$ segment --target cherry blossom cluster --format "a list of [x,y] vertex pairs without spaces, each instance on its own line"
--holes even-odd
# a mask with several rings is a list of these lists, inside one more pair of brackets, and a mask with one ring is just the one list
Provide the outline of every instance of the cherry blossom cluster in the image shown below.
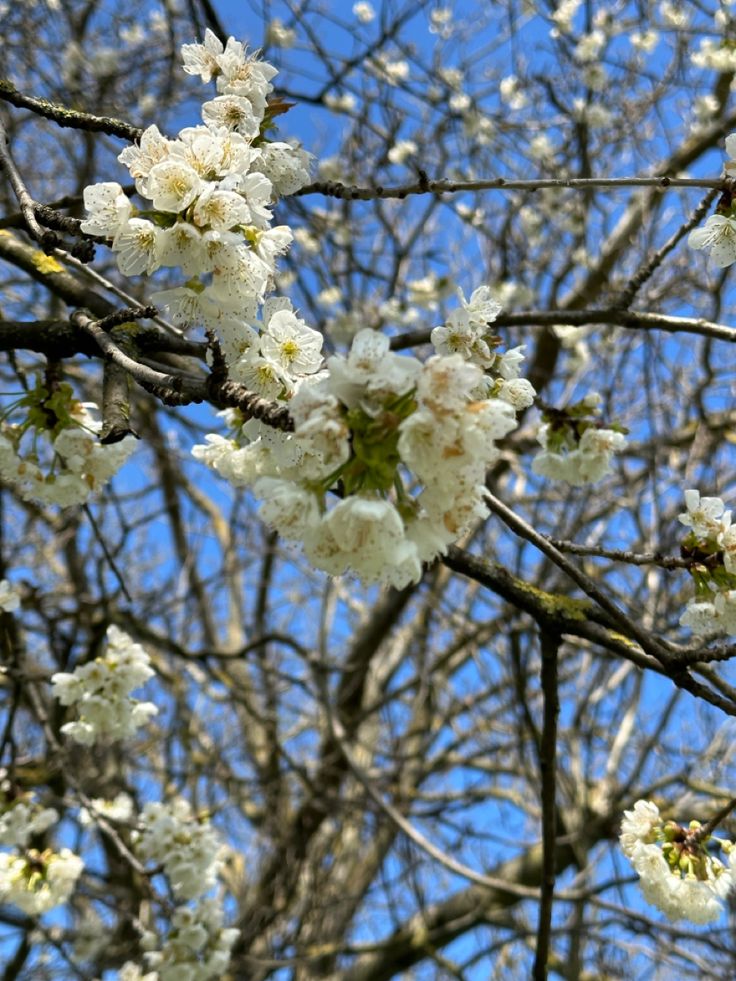
[[[730,202],[730,196],[724,195],[720,200],[716,213],[708,217],[703,227],[697,228],[690,232],[687,243],[692,249],[707,250],[714,265],[720,268],[726,267],[736,262],[736,218],[734,206]],[[736,134],[730,134],[725,141],[726,152],[732,158],[725,166],[726,173],[732,177],[736,175]]]
[[485,473],[498,457],[497,442],[516,427],[516,410],[529,404],[535,395],[530,384],[518,378],[519,348],[502,355],[493,350],[499,341],[489,335],[488,323],[499,310],[484,286],[473,294],[431,337],[439,353],[423,363],[413,356],[394,353],[386,336],[368,328],[357,332],[348,356],[332,355],[322,371],[303,375],[288,403],[295,427],[293,434],[278,433],[251,419],[229,439],[211,434],[192,453],[237,486],[249,486],[261,501],[260,516],[284,538],[300,542],[311,564],[335,576],[351,571],[366,583],[381,582],[400,588],[421,578],[423,564],[432,560],[489,511],[485,502]]
[[679,623],[691,628],[694,633],[701,635],[720,633],[736,636],[736,526],[731,524],[731,510],[726,510],[723,500],[715,497],[701,497],[697,490],[692,489],[685,492],[686,511],[679,515],[679,521],[690,530],[682,544],[682,555],[692,561],[689,570],[695,584],[695,596],[689,601]]
[[96,405],[77,402],[70,385],[60,384],[51,389],[39,384],[14,404],[10,410],[22,409],[26,416],[21,424],[2,423],[0,427],[0,479],[13,486],[24,499],[65,506],[82,504],[110,480],[127,459],[137,442],[131,435],[113,444],[101,444],[98,437],[102,426],[95,415]]
[[[146,933],[142,939],[142,947],[148,948],[144,956],[148,966],[154,968],[158,973],[144,976],[154,981],[211,981],[225,977],[233,945],[239,934],[239,929],[223,927],[223,914],[220,904],[211,898],[204,898],[193,907],[183,906],[177,908],[172,915],[170,930],[163,945],[158,950],[159,942],[154,933]],[[141,977],[132,973],[131,978]]]
[[217,899],[202,897],[215,886],[221,863],[222,847],[218,836],[207,819],[193,814],[189,803],[181,797],[168,803],[148,802],[140,815],[139,827],[133,834],[135,853],[144,861],[153,862],[162,867],[176,899],[182,901],[197,900],[194,906],[180,905],[174,911],[169,932],[162,945],[154,932],[145,933],[141,940],[148,966],[156,969],[159,981],[205,981],[222,977],[230,958],[230,951],[239,933],[237,929],[223,927],[223,912]]
[[30,915],[38,916],[68,900],[84,867],[83,860],[66,848],[57,853],[48,848],[41,853],[36,849],[27,849],[30,839],[45,832],[59,821],[59,814],[55,809],[43,807],[30,793],[17,794],[4,769],[0,784],[0,845],[12,850],[0,852],[0,903],[11,903]]
[[33,795],[29,793],[19,795],[14,793],[10,782],[6,777],[0,784],[0,845],[25,849],[31,837],[42,833],[47,830],[59,820],[58,812],[52,808],[45,808],[33,799]]
[[[665,913],[670,920],[686,919],[699,924],[710,923],[722,914],[724,901],[734,884],[736,849],[730,842],[699,834],[700,823],[692,820],[687,829],[673,821],[663,821],[656,804],[650,801],[638,800],[631,811],[625,811],[619,840],[623,851],[639,876],[641,889],[647,901]],[[711,855],[707,849],[715,840],[728,855],[728,865]]]
[[147,802],[140,816],[140,827],[133,835],[136,853],[143,861],[151,861],[162,866],[176,898],[182,900],[191,900],[199,897],[215,886],[220,864],[221,845],[217,834],[208,821],[193,814],[189,804],[184,798],[176,798],[171,803]]
[[47,849],[42,852],[33,849],[19,853],[11,852],[0,852],[0,902],[13,904],[29,915],[38,916],[63,903],[69,898],[84,867],[82,859],[64,847],[59,853]]
[[541,476],[564,481],[574,486],[580,486],[598,481],[611,470],[612,456],[624,448],[626,430],[617,424],[606,427],[597,419],[600,397],[595,393],[590,393],[585,399],[562,410],[547,408],[543,414],[543,422],[537,437],[542,449],[532,461],[532,470]]
[[273,286],[276,258],[288,249],[293,235],[287,226],[271,227],[271,207],[278,196],[293,193],[309,179],[309,155],[287,143],[269,141],[264,133],[273,126],[273,117],[289,107],[269,98],[276,69],[251,54],[231,36],[225,46],[208,29],[204,43],[182,46],[184,70],[206,82],[215,80],[218,96],[202,105],[203,124],[182,129],[175,140],[167,138],[154,125],[145,130],[138,144],[124,149],[118,159],[127,166],[145,208],[136,208],[117,182],[106,182],[85,188],[84,199],[88,215],[81,230],[109,241],[124,275],[151,274],[161,267],[178,267],[187,279],[183,284],[152,294],[152,300],[166,307],[176,324],[205,326],[212,341],[218,341],[232,378],[269,397],[291,388],[292,375],[317,370],[322,337],[297,318],[287,300],[273,302],[258,325],[258,309]]
[[101,739],[120,740],[131,735],[159,711],[153,703],[139,701],[131,697],[131,692],[142,685],[154,675],[148,655],[144,649],[116,626],[112,625],[107,629],[107,642],[105,654],[76,668],[73,673],[59,672],[52,676],[53,695],[65,706],[76,706],[79,718],[63,725],[60,730],[78,743],[91,745]]

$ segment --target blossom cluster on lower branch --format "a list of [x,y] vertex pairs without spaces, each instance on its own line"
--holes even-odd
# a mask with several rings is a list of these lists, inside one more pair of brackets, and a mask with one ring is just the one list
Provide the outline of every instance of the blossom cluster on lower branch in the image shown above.
[[94,404],[83,404],[75,399],[70,385],[45,386],[39,383],[6,411],[6,416],[17,410],[24,413],[23,422],[10,424],[6,419],[0,427],[0,479],[15,488],[22,498],[65,507],[84,503],[104,486],[125,462],[135,447],[136,439],[129,435],[111,445],[99,442],[101,427]]
[[5,775],[0,783],[0,845],[11,850],[0,852],[0,903],[12,904],[32,916],[39,916],[63,903],[69,898],[84,867],[82,859],[66,848],[56,852],[48,847],[42,851],[28,847],[31,838],[43,834],[58,822],[59,814],[55,809],[42,807],[30,793],[18,795]]
[[[693,820],[687,829],[673,821],[665,821],[661,816],[657,805],[650,801],[638,800],[632,810],[625,811],[619,840],[623,851],[640,877],[640,885],[646,899],[673,920],[686,919],[699,924],[711,922],[720,916],[724,908],[724,901],[736,882],[736,848],[730,841],[699,835],[700,823]],[[728,856],[726,865],[707,850],[715,843],[719,844]]]
[[581,486],[598,481],[610,471],[613,456],[624,448],[626,430],[617,424],[606,428],[597,418],[600,398],[597,393],[589,393],[585,399],[564,409],[546,409],[543,414],[543,422],[537,437],[542,449],[532,461],[532,470],[541,476],[564,481],[573,486]]
[[154,675],[147,652],[114,624],[107,629],[107,646],[103,655],[76,668],[73,673],[61,672],[52,675],[53,694],[64,706],[76,706],[80,718],[64,724],[60,730],[79,743],[91,745],[102,738],[118,740],[128,737],[159,711],[153,703],[139,701],[131,697],[131,692],[142,685]]
[[731,511],[726,509],[721,497],[700,497],[699,491],[691,489],[684,492],[687,510],[679,515],[679,520],[689,531],[682,545],[682,555],[689,560],[689,571],[695,585],[695,596],[689,601],[679,623],[690,628],[700,635],[725,633],[736,637],[736,527],[731,522]]
[[[196,816],[187,801],[181,797],[168,803],[148,802],[142,811],[138,829],[132,837],[137,857],[161,866],[176,899],[182,903],[173,913],[167,935],[162,939],[153,931],[146,932],[141,940],[148,966],[155,968],[159,981],[210,981],[221,977],[230,959],[230,951],[239,933],[236,928],[224,928],[221,904],[217,899],[204,895],[215,887],[221,863],[222,847],[219,838],[206,816]],[[193,906],[183,905],[190,900],[196,901]]]

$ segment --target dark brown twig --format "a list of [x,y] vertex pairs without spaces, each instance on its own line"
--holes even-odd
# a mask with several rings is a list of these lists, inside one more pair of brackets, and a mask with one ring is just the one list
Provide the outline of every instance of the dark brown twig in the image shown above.
[[70,109],[43,99],[23,94],[8,80],[0,78],[0,98],[19,108],[24,108],[53,121],[62,127],[68,127],[93,132],[102,132],[133,142],[138,141],[144,130],[114,117],[100,116],[89,113]]

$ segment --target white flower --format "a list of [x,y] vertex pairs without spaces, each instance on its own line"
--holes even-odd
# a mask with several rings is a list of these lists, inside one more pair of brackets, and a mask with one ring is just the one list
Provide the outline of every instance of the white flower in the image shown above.
[[271,202],[273,191],[273,185],[269,178],[257,171],[244,177],[239,183],[238,190],[245,200],[249,210],[248,224],[260,229],[267,229],[271,221],[272,215],[268,209]]
[[179,899],[188,900],[201,896],[215,885],[217,874],[221,865],[221,847],[218,835],[207,820],[194,815],[188,802],[182,798],[176,798],[169,804],[150,802],[146,804],[140,817],[141,829],[134,833],[135,852],[141,859],[163,865],[175,896]]
[[43,808],[33,800],[30,794],[15,798],[8,797],[3,792],[0,796],[0,844],[6,846],[16,846],[22,849],[26,848],[32,836],[41,834],[59,821],[59,813],[54,808]]
[[288,373],[277,362],[265,357],[248,355],[230,366],[230,376],[250,390],[269,400],[275,400],[293,392],[293,383]]
[[107,800],[103,798],[94,798],[89,802],[92,806],[92,812],[85,807],[80,808],[79,817],[80,823],[85,826],[94,824],[100,817],[108,821],[119,822],[129,822],[133,814],[133,800],[128,794],[121,792],[113,800]]
[[232,191],[223,190],[215,184],[209,184],[198,198],[193,213],[193,219],[196,225],[226,231],[238,225],[248,223],[250,218],[250,210],[246,203],[240,195]]
[[118,973],[117,981],[159,981],[158,974],[154,972],[143,974],[142,969],[129,960],[123,965]]
[[[172,320],[176,323],[187,327],[199,324],[210,326],[215,325],[221,317],[222,309],[218,297],[211,295],[211,290],[196,290],[185,287],[176,287],[172,289],[159,291],[150,294],[152,302],[167,309]],[[252,309],[255,313],[255,301],[253,297]]]
[[302,464],[302,472],[307,479],[322,479],[347,461],[350,455],[350,431],[345,419],[344,412],[334,394],[329,391],[325,381],[314,384],[303,384],[290,403],[290,410],[295,422],[295,436],[306,454]]
[[153,166],[149,174],[147,196],[151,197],[155,210],[178,213],[186,209],[195,199],[202,189],[202,182],[196,171],[182,160],[169,159]]
[[107,645],[105,654],[76,668],[73,673],[60,672],[52,675],[53,694],[64,706],[77,705],[79,719],[61,726],[61,730],[78,742],[89,745],[104,737],[117,741],[130,735],[159,710],[151,703],[139,703],[129,695],[154,675],[147,653],[120,629],[112,624],[107,631]]
[[716,593],[713,601],[717,616],[717,622],[719,629],[730,635],[736,635],[736,590],[722,590]]
[[407,392],[415,386],[422,370],[422,365],[416,358],[395,354],[389,350],[389,338],[382,333],[367,328],[358,332],[353,341],[347,360],[339,356],[334,356],[327,361],[330,374],[330,390],[349,408],[373,396],[377,402],[389,393],[399,395]]
[[375,11],[371,3],[367,2],[357,2],[353,5],[352,12],[361,23],[368,23],[375,19]]
[[700,497],[699,491],[695,489],[685,490],[685,499],[687,511],[679,515],[678,519],[682,524],[691,529],[696,536],[704,538],[710,538],[720,543],[724,532],[731,526],[731,512],[726,510],[722,499],[714,497]]
[[390,148],[387,155],[390,162],[397,165],[403,164],[409,158],[418,151],[418,145],[413,140],[399,140]]
[[195,445],[192,449],[192,455],[217,472],[234,486],[250,486],[262,475],[272,476],[275,470],[271,458],[271,453],[263,441],[257,441],[244,447],[239,447],[235,441],[215,434],[206,434],[206,444]]
[[681,626],[689,627],[695,634],[704,635],[719,632],[718,614],[714,605],[711,601],[703,601],[697,602],[692,599],[688,603],[685,610],[681,616],[679,622]]
[[253,139],[259,134],[260,126],[260,118],[256,116],[253,106],[249,99],[233,94],[219,95],[213,100],[203,104],[202,109],[202,118],[207,125],[214,128],[223,127],[236,132],[247,139]]
[[536,396],[536,392],[533,386],[527,379],[521,378],[515,378],[508,380],[504,380],[498,392],[498,397],[503,400],[508,402],[517,412],[532,405]]
[[227,975],[231,949],[239,934],[236,928],[223,928],[223,915],[220,903],[212,899],[199,900],[195,907],[181,906],[175,910],[171,919],[171,929],[165,941],[161,944],[153,933],[144,934],[142,945],[148,949],[144,956],[150,967],[155,968],[155,973],[141,978],[139,972],[119,981],[205,981],[214,981]]
[[252,105],[254,114],[260,123],[266,111],[268,94],[274,89],[270,82],[278,72],[272,65],[260,59],[257,52],[247,56],[244,46],[231,36],[222,55],[217,58],[221,73],[217,80],[217,87],[219,92],[238,96],[247,99]]
[[658,807],[651,801],[637,800],[632,810],[624,811],[624,818],[621,824],[620,842],[623,850],[627,857],[632,857],[637,842],[649,843],[653,840],[652,831],[657,827],[661,825],[662,821]]
[[208,82],[220,72],[218,58],[223,52],[223,44],[210,29],[206,29],[204,43],[184,44],[181,49],[184,70],[187,74],[199,76],[204,83]]
[[275,18],[268,22],[266,29],[266,43],[283,48],[289,48],[293,46],[297,38],[297,34],[294,29],[286,27],[279,18]]
[[160,132],[157,126],[151,125],[144,131],[137,145],[132,145],[124,149],[118,156],[118,160],[128,167],[130,174],[134,178],[137,190],[142,196],[147,197],[147,179],[153,166],[166,160],[175,148],[175,143],[164,137]]
[[83,196],[85,208],[90,216],[80,223],[81,230],[87,234],[113,238],[130,217],[132,212],[132,205],[119,184],[115,182],[104,182],[89,186],[84,189]]
[[312,157],[302,149],[283,142],[276,142],[261,146],[261,157],[258,166],[271,182],[276,193],[281,196],[293,194],[309,182]]
[[509,105],[512,110],[519,110],[525,107],[528,103],[528,98],[517,76],[511,75],[501,80],[499,87],[499,93],[502,100]]
[[120,227],[112,243],[112,250],[118,253],[117,258],[118,267],[124,275],[150,274],[158,268],[161,263],[159,256],[160,237],[161,233],[152,222],[145,219],[131,218]]
[[267,321],[266,328],[261,337],[261,350],[264,357],[278,364],[286,371],[294,375],[312,374],[320,368],[322,361],[321,349],[323,342],[323,335],[309,327],[289,309],[283,309],[274,312]]
[[709,249],[711,258],[715,265],[721,268],[731,265],[736,259],[736,220],[719,214],[709,216],[704,227],[693,229],[688,238],[688,245],[694,249]]
[[185,221],[177,221],[173,226],[160,230],[158,237],[158,258],[160,265],[170,267],[179,267],[187,276],[194,276],[202,270],[205,252],[203,238],[199,230],[193,225]]
[[64,847],[58,854],[47,850],[42,853],[32,850],[22,856],[6,852],[0,852],[0,902],[10,903],[17,906],[30,916],[38,916],[63,903],[69,898],[84,867],[82,859]]
[[317,499],[313,493],[290,480],[285,480],[263,477],[256,481],[253,488],[255,495],[261,499],[259,514],[261,520],[273,526],[283,538],[301,540],[318,526],[321,518]]
[[19,608],[21,599],[20,593],[17,587],[9,582],[6,578],[0,581],[0,610],[7,612],[13,612]]

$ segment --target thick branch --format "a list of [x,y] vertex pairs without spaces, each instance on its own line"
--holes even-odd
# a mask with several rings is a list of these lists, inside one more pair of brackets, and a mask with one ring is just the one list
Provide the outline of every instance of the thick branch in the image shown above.
[[540,632],[541,658],[541,685],[543,697],[543,722],[539,752],[541,780],[542,826],[542,866],[541,887],[536,948],[533,976],[536,981],[546,981],[550,948],[552,913],[556,871],[555,866],[556,840],[556,762],[557,722],[559,714],[558,669],[558,652],[561,641],[560,635],[541,627]]
[[142,134],[143,130],[115,117],[99,116],[89,113],[70,109],[41,98],[26,95],[18,91],[9,80],[0,78],[0,98],[19,108],[24,108],[53,121],[61,127],[68,127],[91,132],[103,132],[133,142],[138,140]]

